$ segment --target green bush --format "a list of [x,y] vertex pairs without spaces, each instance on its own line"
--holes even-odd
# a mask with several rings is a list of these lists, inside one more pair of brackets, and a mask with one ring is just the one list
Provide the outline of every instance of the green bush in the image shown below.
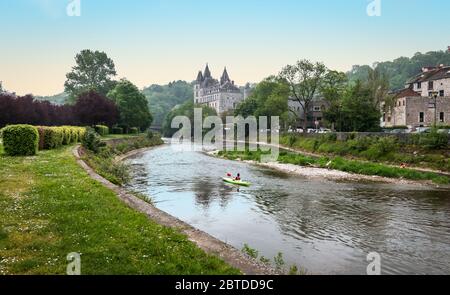
[[103,147],[107,144],[101,141],[100,137],[97,132],[90,128],[88,128],[82,142],[83,147],[95,153],[99,152],[101,147]]
[[71,142],[71,138],[72,134],[70,128],[66,126],[62,126],[64,127],[59,127],[61,131],[62,129],[63,135],[63,140],[62,144],[65,145],[69,145]]
[[7,155],[14,156],[29,156],[34,155],[37,153],[39,145],[39,133],[37,128],[33,126],[27,125],[13,125],[3,128],[2,134],[4,150]]
[[79,137],[78,129],[75,127],[67,127],[70,129],[71,135],[71,143],[77,143],[78,141],[78,135]]
[[46,150],[53,149],[57,148],[61,146],[64,139],[64,133],[62,129],[57,127],[39,127],[40,139],[40,149],[44,149]]
[[46,150],[55,149],[60,147],[64,144],[71,144],[76,143],[81,141],[85,133],[85,127],[74,127],[70,126],[56,127],[38,126],[39,136],[39,150]]
[[104,125],[96,125],[94,128],[97,133],[101,136],[105,136],[109,135],[109,127],[108,127]]
[[87,131],[85,127],[79,127],[77,128],[78,132],[78,141],[80,144],[83,140],[86,134],[86,130]]
[[443,149],[448,147],[448,134],[442,133],[440,133],[436,130],[432,130],[430,133],[426,134],[421,134],[419,141],[419,145],[427,149]]
[[134,127],[130,128],[130,129],[129,133],[132,134],[139,134],[139,129],[135,127]]
[[155,135],[154,134],[152,130],[150,129],[148,129],[147,132],[147,138],[149,139],[153,139]]
[[120,135],[124,133],[124,132],[123,128],[119,127],[113,127],[112,130],[112,134]]

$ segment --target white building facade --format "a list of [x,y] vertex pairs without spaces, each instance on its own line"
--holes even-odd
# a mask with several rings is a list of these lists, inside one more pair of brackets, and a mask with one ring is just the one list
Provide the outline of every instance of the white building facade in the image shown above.
[[206,105],[216,110],[217,114],[220,115],[233,110],[244,100],[244,95],[241,91],[230,78],[226,68],[225,68],[220,81],[213,78],[208,65],[207,65],[204,72],[199,71],[194,87],[194,104]]

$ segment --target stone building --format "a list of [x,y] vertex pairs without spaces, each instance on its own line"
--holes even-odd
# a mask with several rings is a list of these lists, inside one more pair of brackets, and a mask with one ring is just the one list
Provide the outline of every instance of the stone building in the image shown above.
[[[323,117],[324,117],[323,113],[326,109],[328,107],[328,103],[325,99],[321,98],[315,98],[312,102],[308,111],[307,120],[307,128],[325,127]],[[297,118],[300,118],[300,120],[297,120],[297,127],[302,128],[304,120],[305,120],[305,116],[303,108],[300,103],[296,100],[291,97],[288,101],[288,106],[291,111],[296,114]],[[316,123],[319,123],[318,126],[316,126]]]
[[393,105],[388,108],[383,105],[383,116],[381,122],[382,127],[408,126],[408,128],[425,127],[433,126],[435,123],[439,125],[450,125],[450,66],[445,66],[441,65],[437,67],[427,67],[423,68],[421,73],[410,80],[407,84],[405,89],[395,93]]
[[199,71],[194,87],[194,104],[206,105],[216,110],[217,114],[221,115],[226,112],[234,110],[238,104],[244,100],[244,95],[241,91],[230,78],[226,68],[225,68],[220,81],[213,78],[208,65],[207,65],[203,73]]

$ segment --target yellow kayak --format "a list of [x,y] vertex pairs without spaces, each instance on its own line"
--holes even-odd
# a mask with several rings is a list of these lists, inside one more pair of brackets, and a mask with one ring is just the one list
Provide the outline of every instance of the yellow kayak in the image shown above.
[[231,178],[223,178],[223,181],[227,183],[234,184],[234,185],[247,186],[247,187],[251,185],[251,183],[250,182],[238,181]]

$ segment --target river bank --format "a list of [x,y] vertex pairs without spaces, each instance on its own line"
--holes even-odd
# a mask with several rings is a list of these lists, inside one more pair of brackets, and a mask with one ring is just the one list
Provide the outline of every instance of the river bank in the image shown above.
[[[319,177],[307,177],[241,161],[232,161],[192,150],[189,145],[184,148],[176,146],[165,145],[134,156],[126,160],[132,171],[132,182],[127,185],[129,189],[151,197],[155,207],[181,220],[238,249],[242,249],[246,245],[259,252],[259,256],[273,261],[280,251],[288,269],[294,265],[310,274],[366,274],[366,255],[377,250],[383,257],[383,274],[443,274],[448,272],[450,265],[449,257],[444,255],[449,243],[447,232],[449,224],[448,198],[450,190],[430,185],[405,184],[399,181],[387,183],[381,181],[343,180]],[[249,187],[238,187],[224,183],[221,179],[228,173],[240,173],[245,180],[253,184]]]
[[[277,170],[285,173],[298,175],[313,179],[318,179],[323,178],[331,180],[345,180],[356,181],[361,180],[388,183],[410,184],[417,185],[425,185],[425,183],[406,180],[404,179],[394,179],[385,177],[364,175],[345,172],[337,170],[328,169],[322,168],[308,167],[291,164],[280,163],[276,162],[270,163],[262,163],[252,160],[243,160],[239,158],[234,159],[234,160],[258,166]],[[219,151],[206,152],[207,155],[226,159],[230,159],[219,155]]]
[[69,146],[49,151],[43,151],[32,157],[9,157],[3,154],[0,147],[0,274],[13,274],[62,275],[66,273],[68,254],[75,252],[81,255],[81,270],[83,275],[95,275],[162,274],[173,275],[212,274],[240,274],[239,270],[230,266],[214,255],[208,255],[178,230],[163,226],[152,220],[145,214],[136,211],[119,199],[114,191],[105,187],[90,177],[86,171],[80,167],[72,153],[74,146]]
[[[131,192],[122,186],[112,182],[108,177],[104,177],[101,170],[97,171],[95,167],[90,166],[88,162],[92,161],[93,155],[86,152],[82,147],[78,147],[73,152],[75,157],[82,168],[94,179],[99,182],[107,188],[115,192],[120,200],[135,210],[144,214],[151,220],[162,226],[170,228],[179,232],[184,235],[193,243],[207,254],[222,259],[225,263],[247,275],[264,275],[277,274],[277,272],[268,265],[261,263],[242,253],[242,252],[202,231],[197,229],[186,223],[155,207],[147,200],[151,200],[151,196],[144,197],[136,193]],[[108,142],[108,149],[110,150],[102,160],[110,163],[113,165],[122,165],[122,162],[130,158],[159,147],[165,143],[159,138],[152,138],[152,140],[141,141],[143,140],[135,141],[128,139],[116,139],[112,142]]]
[[[433,172],[397,167],[374,162],[354,160],[336,156],[327,156],[304,153],[290,149],[282,149],[276,163],[266,163],[262,165],[280,170],[310,177],[326,177],[336,179],[357,179],[388,182],[398,182],[414,184],[446,186],[450,184],[450,176]],[[252,152],[248,150],[244,152],[230,151],[217,151],[210,154],[232,160],[240,160],[252,162],[254,164],[261,164],[260,160],[262,153],[260,150]],[[259,143],[259,145],[264,145],[271,146],[270,144]]]

